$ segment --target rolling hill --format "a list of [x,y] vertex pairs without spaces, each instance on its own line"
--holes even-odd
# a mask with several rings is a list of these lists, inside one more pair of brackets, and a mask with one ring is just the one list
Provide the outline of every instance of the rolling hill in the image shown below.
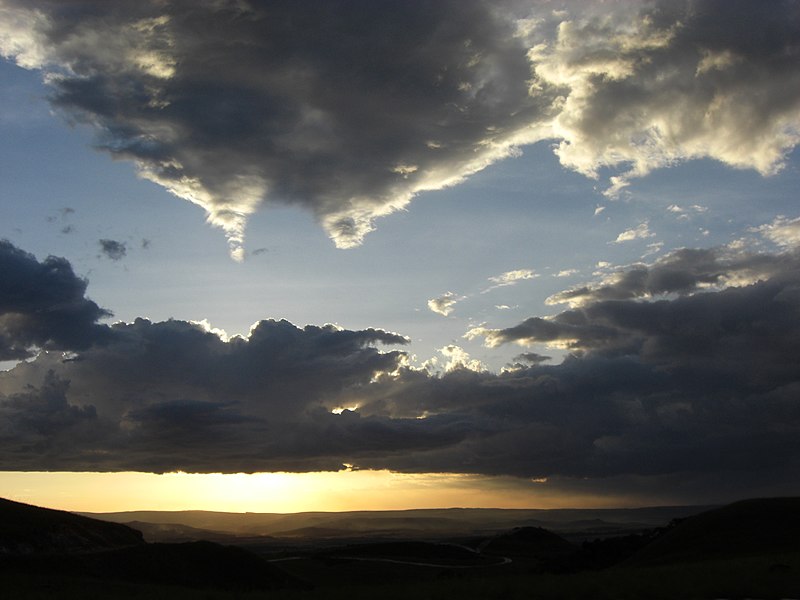
[[86,552],[144,545],[142,533],[125,525],[97,520],[64,511],[45,509],[0,498],[0,555],[24,555],[29,554]]
[[800,498],[770,498],[745,500],[704,512],[681,521],[643,548],[628,562],[632,565],[647,565],[660,564],[797,552],[800,548]]
[[295,579],[246,549],[204,541],[169,544],[164,543],[152,544],[144,542],[141,532],[121,524],[106,522],[62,511],[47,509],[0,499],[0,573],[37,582],[43,574],[55,581],[54,586],[75,580],[98,581],[124,581],[139,584],[161,584],[200,588],[243,589],[274,589],[297,585]]

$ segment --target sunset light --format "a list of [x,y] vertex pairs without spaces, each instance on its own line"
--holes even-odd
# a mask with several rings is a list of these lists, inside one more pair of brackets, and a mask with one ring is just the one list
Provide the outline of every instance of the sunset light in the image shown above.
[[0,498],[77,511],[202,510],[241,512],[346,511],[461,507],[511,509],[701,506],[800,493],[800,317],[800,9],[796,0],[763,3],[702,0],[578,2],[452,0],[381,2],[331,0],[314,4],[252,0],[0,1],[0,470]]

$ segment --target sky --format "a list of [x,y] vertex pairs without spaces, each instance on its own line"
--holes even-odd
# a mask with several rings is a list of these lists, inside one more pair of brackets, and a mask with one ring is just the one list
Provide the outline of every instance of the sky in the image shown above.
[[702,504],[800,492],[800,66],[800,1],[724,1],[337,1],[315,4],[245,0],[180,1],[0,0],[0,496],[71,510],[185,509],[288,511],[472,506],[531,507]]

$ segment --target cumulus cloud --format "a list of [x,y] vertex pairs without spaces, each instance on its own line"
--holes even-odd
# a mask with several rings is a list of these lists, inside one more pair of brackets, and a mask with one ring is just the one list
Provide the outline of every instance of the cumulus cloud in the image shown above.
[[98,242],[102,254],[111,260],[118,261],[125,257],[127,253],[127,247],[125,243],[109,239],[100,239]]
[[17,248],[8,241],[0,240],[0,346],[0,360],[22,359],[33,356],[38,348],[44,348],[69,351],[84,349],[106,336],[108,327],[98,324],[98,320],[111,315],[85,296],[87,282],[76,276],[69,262],[62,258],[50,256],[40,262],[32,255]]
[[[682,250],[651,265],[629,267],[646,273],[629,278],[620,273],[613,299],[589,285],[582,305],[548,318],[532,317],[511,328],[482,331],[488,343],[556,343],[573,351],[561,364],[544,364],[548,357],[527,351],[500,373],[489,372],[455,343],[439,350],[447,363],[439,373],[411,366],[403,351],[375,347],[406,344],[407,338],[378,329],[351,331],[329,325],[298,327],[285,321],[263,320],[245,337],[228,338],[207,323],[135,321],[108,326],[109,336],[69,353],[45,352],[0,375],[0,468],[18,470],[117,470],[223,472],[340,469],[346,463],[359,468],[385,468],[406,472],[454,472],[589,481],[601,477],[604,491],[639,480],[662,492],[689,480],[746,492],[756,479],[773,491],[800,467],[800,366],[800,256],[795,248],[768,255],[740,249],[735,257],[724,250]],[[55,272],[16,249],[10,254],[38,276]],[[68,270],[59,262],[61,278],[71,282]],[[759,273],[755,280],[737,276],[737,272]],[[76,304],[86,303],[81,285]],[[657,301],[649,296],[655,289],[663,293]]]
[[439,297],[428,300],[427,305],[430,310],[438,314],[445,316],[451,314],[454,309],[455,305],[460,299],[454,292],[447,292]]
[[454,344],[450,344],[438,350],[448,361],[445,365],[445,371],[448,372],[456,370],[461,370],[480,371],[484,370],[482,363],[476,359],[472,359],[469,354],[464,349],[459,346]]
[[[181,321],[152,322],[139,318],[134,323],[112,325],[110,339],[65,361],[59,353],[42,353],[35,359],[0,375],[0,418],[7,425],[0,440],[3,469],[138,470],[161,472],[173,470],[220,471],[340,468],[342,459],[335,448],[349,435],[359,444],[376,445],[381,423],[357,422],[336,435],[337,421],[331,421],[330,411],[343,389],[356,390],[380,374],[393,372],[403,363],[404,353],[397,351],[378,352],[374,344],[406,344],[405,337],[378,330],[346,331],[331,325],[299,328],[285,321],[263,320],[254,326],[247,337],[226,339],[206,324]],[[332,446],[315,447],[314,439],[325,438],[330,429]],[[387,444],[403,444],[388,433]],[[366,439],[358,437],[363,428]]]
[[766,175],[780,169],[786,152],[799,142],[800,94],[784,93],[788,86],[796,90],[800,75],[796,42],[800,25],[800,5],[792,0],[778,2],[768,11],[749,2],[665,1],[650,3],[614,3],[586,9],[560,21],[555,38],[532,51],[537,73],[545,82],[570,89],[554,124],[555,135],[563,138],[556,151],[562,163],[589,176],[597,176],[600,167],[627,166],[627,170],[611,179],[610,195],[615,195],[633,178],[689,158],[710,157],[736,167],[753,168]]
[[784,217],[778,217],[770,224],[762,225],[755,230],[774,243],[786,247],[800,247],[800,217],[792,219]]
[[265,203],[292,204],[310,209],[339,248],[359,245],[377,218],[404,207],[417,193],[450,185],[533,142],[555,138],[561,164],[594,178],[607,166],[615,172],[608,193],[617,193],[630,179],[683,160],[705,157],[768,174],[776,172],[800,136],[800,70],[796,44],[800,10],[795,0],[778,1],[767,10],[751,2],[684,1],[547,4],[464,0],[431,3],[331,1],[310,11],[304,4],[176,0],[123,3],[83,0],[66,4],[52,0],[1,0],[0,52],[26,68],[44,70],[54,104],[71,119],[90,124],[97,132],[97,145],[116,157],[134,161],[141,175],[205,209],[209,222],[225,230],[233,257],[242,259],[246,218]]

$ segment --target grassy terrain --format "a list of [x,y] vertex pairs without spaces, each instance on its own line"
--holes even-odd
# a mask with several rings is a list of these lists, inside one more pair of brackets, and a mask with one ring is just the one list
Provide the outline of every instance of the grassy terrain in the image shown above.
[[800,597],[800,552],[785,554],[664,566],[615,568],[569,574],[522,574],[509,571],[507,575],[441,572],[430,580],[407,584],[347,581],[344,577],[341,585],[310,590],[280,590],[260,592],[199,590],[172,586],[140,585],[54,577],[45,574],[33,580],[12,575],[4,577],[3,587],[8,597],[23,600],[59,598],[88,600],[97,599],[138,599],[267,600],[339,599],[356,600],[399,600],[496,599],[500,600],[643,599],[661,600],[703,598],[760,598],[765,600]]
[[[139,544],[108,549],[105,535],[84,548],[85,532],[97,532],[90,519],[77,523],[71,515],[8,504],[0,544],[0,590],[2,598],[29,599],[49,598],[112,599],[152,598],[222,600],[302,600],[308,598],[362,600],[530,599],[534,600],[736,598],[800,598],[800,498],[775,498],[743,501],[695,515],[652,530],[585,541],[578,546],[545,529],[527,526],[489,535],[453,538],[447,542],[438,537],[409,540],[362,538],[304,540],[281,549],[265,538],[240,548],[206,541],[174,544]],[[79,538],[78,550],[62,552],[65,531],[72,547]],[[23,533],[30,543],[23,548],[14,542]],[[19,525],[14,518],[21,509],[26,522]],[[111,524],[99,523],[103,531]]]

